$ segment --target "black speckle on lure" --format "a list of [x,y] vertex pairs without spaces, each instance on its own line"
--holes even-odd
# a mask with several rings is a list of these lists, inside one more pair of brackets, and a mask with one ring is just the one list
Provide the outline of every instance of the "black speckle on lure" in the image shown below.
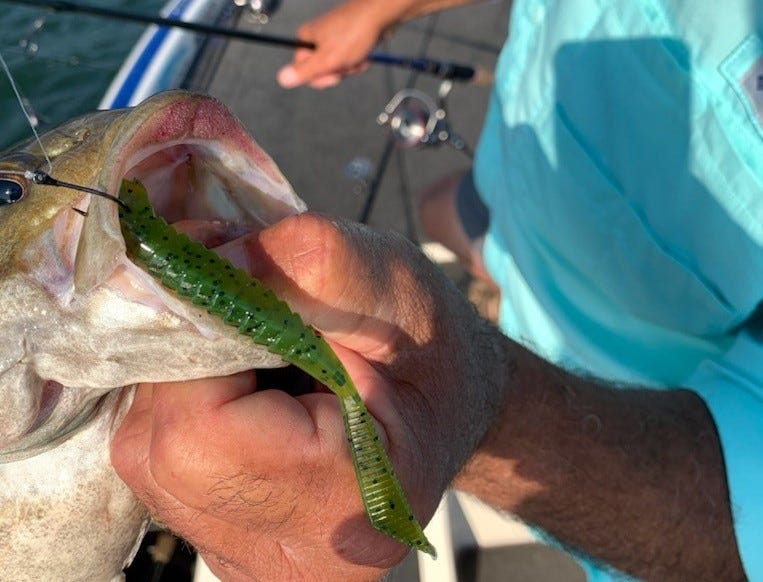
[[356,476],[367,515],[374,528],[412,547],[435,556],[436,551],[426,538],[420,525],[413,515],[387,454],[380,442],[374,424],[366,421],[368,412],[344,367],[327,343],[295,313],[260,282],[184,234],[177,231],[155,214],[143,185],[138,181],[123,180],[119,194],[119,217],[128,257],[174,292],[206,310],[251,339],[323,383],[338,396]]

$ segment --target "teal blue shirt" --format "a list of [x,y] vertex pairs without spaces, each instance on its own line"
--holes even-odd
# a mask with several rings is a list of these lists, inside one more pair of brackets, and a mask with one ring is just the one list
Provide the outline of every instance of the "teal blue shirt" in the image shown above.
[[724,452],[738,543],[749,578],[763,580],[763,309],[755,313],[763,298],[763,42],[756,33],[763,18],[763,2],[750,0],[515,0],[508,40],[499,59],[495,87],[475,162],[475,183],[492,216],[484,247],[485,265],[502,289],[500,324],[505,332],[555,363],[609,380],[661,388],[684,386],[703,396],[717,424]]

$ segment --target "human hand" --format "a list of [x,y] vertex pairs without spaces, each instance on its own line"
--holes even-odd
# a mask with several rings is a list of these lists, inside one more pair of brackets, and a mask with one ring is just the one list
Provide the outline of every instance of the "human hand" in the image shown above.
[[368,66],[366,59],[384,33],[388,22],[367,0],[351,1],[341,5],[313,20],[306,23],[298,29],[297,36],[302,40],[313,42],[316,46],[316,50],[296,49],[292,63],[284,67],[278,72],[277,79],[280,85],[285,88],[292,88],[304,84],[320,89],[331,87],[339,83],[344,76],[365,71]]
[[[172,384],[143,385],[113,442],[112,461],[119,474],[159,519],[197,548],[215,573],[224,580],[263,579],[375,579],[405,556],[407,548],[372,529],[365,517],[335,396],[321,391],[294,398],[278,390],[257,391],[256,373],[250,372],[231,377]],[[499,335],[480,319],[447,279],[411,245],[399,237],[374,233],[356,225],[334,223],[311,215],[300,215],[229,246],[223,253],[266,283],[331,342],[374,417],[402,485],[418,518],[425,523],[431,516],[445,487],[476,447],[491,423],[504,381],[499,370]]]

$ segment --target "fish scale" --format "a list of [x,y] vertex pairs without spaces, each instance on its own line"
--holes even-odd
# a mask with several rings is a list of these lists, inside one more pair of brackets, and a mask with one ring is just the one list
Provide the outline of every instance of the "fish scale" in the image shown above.
[[118,210],[128,256],[174,292],[206,310],[268,349],[323,383],[338,396],[357,481],[368,517],[373,527],[395,539],[433,556],[437,554],[414,516],[369,414],[345,368],[328,344],[294,312],[259,281],[182,233],[175,230],[154,212],[144,188],[140,182],[123,180],[118,198],[126,205]]

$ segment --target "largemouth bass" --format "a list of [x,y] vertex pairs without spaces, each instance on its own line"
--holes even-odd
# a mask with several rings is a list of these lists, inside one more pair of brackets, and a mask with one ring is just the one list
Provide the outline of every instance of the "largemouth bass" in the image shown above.
[[118,580],[134,553],[147,523],[146,512],[116,475],[109,462],[109,441],[131,401],[132,387],[137,381],[169,381],[230,374],[253,368],[280,366],[284,362],[222,322],[180,299],[127,258],[115,203],[77,190],[36,183],[32,173],[42,171],[56,179],[116,194],[124,177],[139,179],[152,194],[152,203],[169,222],[182,221],[186,232],[194,232],[211,247],[305,209],[279,170],[224,106],[211,98],[174,91],[152,98],[134,109],[93,113],[64,125],[41,137],[51,163],[34,140],[0,155],[0,335],[5,343],[0,358],[0,578],[4,580]]

